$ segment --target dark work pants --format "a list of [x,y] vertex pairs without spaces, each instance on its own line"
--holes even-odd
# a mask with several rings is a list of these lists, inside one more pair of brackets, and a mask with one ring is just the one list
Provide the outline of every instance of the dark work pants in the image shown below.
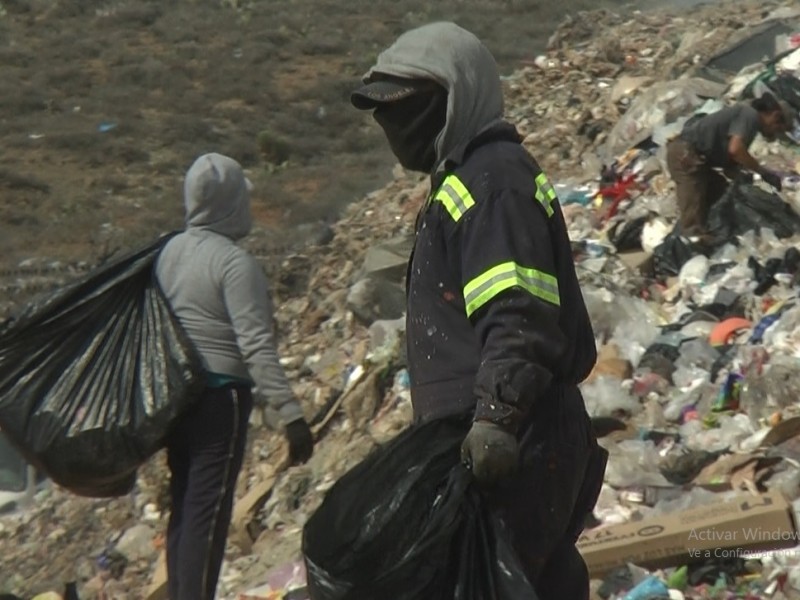
[[242,463],[252,402],[250,388],[230,386],[218,389],[207,389],[196,405],[177,423],[168,440],[168,464],[171,472],[170,489],[172,506],[167,535],[168,590],[170,600],[213,600],[223,559],[228,529],[230,523],[235,485]]
[[708,219],[711,208],[724,194],[728,186],[728,181],[724,176],[708,166],[704,158],[697,153],[694,148],[680,138],[676,138],[667,144],[667,161],[670,175],[675,183],[681,233],[685,235],[699,235],[707,232]]
[[594,508],[602,485],[607,459],[607,452],[597,445],[581,394],[575,386],[557,389],[540,408],[535,408],[522,432],[520,440],[520,472],[506,483],[488,492],[487,499],[490,507],[506,523],[513,546],[526,569],[526,573],[541,600],[589,600],[589,578],[586,566],[575,545],[583,529],[585,520]]

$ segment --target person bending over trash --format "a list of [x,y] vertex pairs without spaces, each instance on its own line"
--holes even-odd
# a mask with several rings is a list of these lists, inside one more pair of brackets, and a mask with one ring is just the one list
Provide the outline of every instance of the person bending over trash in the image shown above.
[[708,236],[707,223],[711,206],[722,197],[728,186],[727,178],[715,169],[721,169],[730,179],[734,179],[743,169],[760,175],[764,181],[779,191],[781,187],[781,177],[763,166],[748,151],[758,132],[770,140],[785,132],[795,119],[794,110],[787,104],[766,93],[749,104],[741,103],[689,120],[679,136],[670,141],[667,146],[667,161],[670,174],[675,183],[681,233],[690,236]]
[[307,462],[313,451],[312,435],[279,362],[274,335],[269,292],[266,277],[256,259],[234,243],[249,234],[252,223],[249,200],[250,184],[236,160],[213,152],[199,157],[185,174],[184,190],[186,230],[167,242],[156,264],[156,277],[176,315],[203,360],[207,373],[207,388],[192,410],[175,425],[167,444],[170,472],[171,513],[167,536],[168,591],[170,600],[210,600],[214,598],[231,516],[235,483],[242,465],[249,419],[253,403],[251,388],[255,383],[259,407],[267,404],[284,422],[292,462]]
[[526,567],[526,574],[542,600],[589,598],[587,568],[575,546],[585,518],[594,506],[601,486],[607,456],[596,442],[578,385],[590,372],[596,359],[595,339],[576,276],[568,236],[555,191],[537,162],[525,151],[516,128],[503,120],[504,103],[500,77],[492,54],[474,35],[453,23],[433,23],[405,33],[380,55],[351,100],[356,109],[371,110],[403,168],[431,174],[431,194],[418,215],[415,244],[409,265],[407,285],[407,349],[414,417],[417,423],[467,413],[474,421],[461,450],[490,506],[509,525],[515,550]]

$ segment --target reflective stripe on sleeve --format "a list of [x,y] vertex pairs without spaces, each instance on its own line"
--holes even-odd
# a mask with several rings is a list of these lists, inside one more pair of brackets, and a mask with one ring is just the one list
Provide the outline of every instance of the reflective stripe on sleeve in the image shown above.
[[535,178],[536,187],[535,198],[544,208],[548,217],[552,217],[554,210],[551,203],[557,199],[557,195],[554,188],[550,183],[546,175],[542,172]]
[[441,202],[454,221],[458,222],[464,215],[475,203],[470,193],[464,184],[454,175],[449,175],[444,181],[434,197],[435,201]]
[[512,261],[502,263],[487,270],[467,283],[463,290],[468,317],[502,292],[511,288],[520,288],[538,298],[556,306],[560,306],[560,299],[557,278],[547,273],[531,268],[524,267]]

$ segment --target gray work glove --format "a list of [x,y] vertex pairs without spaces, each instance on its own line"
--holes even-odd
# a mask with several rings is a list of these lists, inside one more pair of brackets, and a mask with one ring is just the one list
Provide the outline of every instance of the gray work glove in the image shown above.
[[515,436],[499,426],[489,422],[481,421],[474,422],[461,447],[461,457],[463,462],[470,467],[477,482],[482,485],[490,485],[498,482],[510,476],[517,468],[519,453],[518,443]]
[[779,192],[782,190],[782,179],[779,174],[769,171],[764,171],[761,175],[763,181],[772,187]]
[[302,464],[308,461],[311,457],[313,453],[314,442],[312,433],[307,422],[303,419],[299,419],[288,424],[285,429],[285,434],[289,447],[289,456],[291,465]]

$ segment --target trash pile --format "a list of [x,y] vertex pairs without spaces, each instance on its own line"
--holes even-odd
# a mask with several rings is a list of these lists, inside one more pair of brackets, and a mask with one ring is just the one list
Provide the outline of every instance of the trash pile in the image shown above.
[[[780,196],[758,181],[733,185],[712,216],[717,236],[712,248],[673,233],[675,196],[666,169],[664,145],[694,113],[710,112],[768,89],[800,109],[800,12],[774,3],[747,5],[739,2],[695,9],[690,18],[638,12],[628,19],[603,11],[573,16],[552,37],[549,51],[507,78],[508,114],[526,136],[526,143],[554,180],[573,242],[578,272],[597,336],[600,359],[582,390],[602,444],[610,454],[604,489],[579,545],[594,578],[593,593],[604,600],[659,598],[800,598],[800,553],[794,512],[800,508],[800,301],[800,176],[800,152],[792,139],[770,145],[760,139],[750,150],[785,177]],[[335,481],[377,447],[396,437],[411,421],[409,383],[403,353],[404,274],[417,211],[428,192],[428,180],[396,170],[392,183],[349,207],[330,235],[289,256],[260,255],[273,283],[283,361],[319,442],[312,460],[304,466],[289,468],[282,436],[255,423],[240,482],[218,597],[232,600],[307,599],[300,547],[302,528]],[[80,598],[165,598],[163,536],[166,526],[166,467],[160,457],[143,470],[131,497],[94,501],[72,497],[54,487],[37,493],[32,508],[0,519],[1,590],[30,595],[76,581]],[[260,232],[248,248],[258,255]]]

